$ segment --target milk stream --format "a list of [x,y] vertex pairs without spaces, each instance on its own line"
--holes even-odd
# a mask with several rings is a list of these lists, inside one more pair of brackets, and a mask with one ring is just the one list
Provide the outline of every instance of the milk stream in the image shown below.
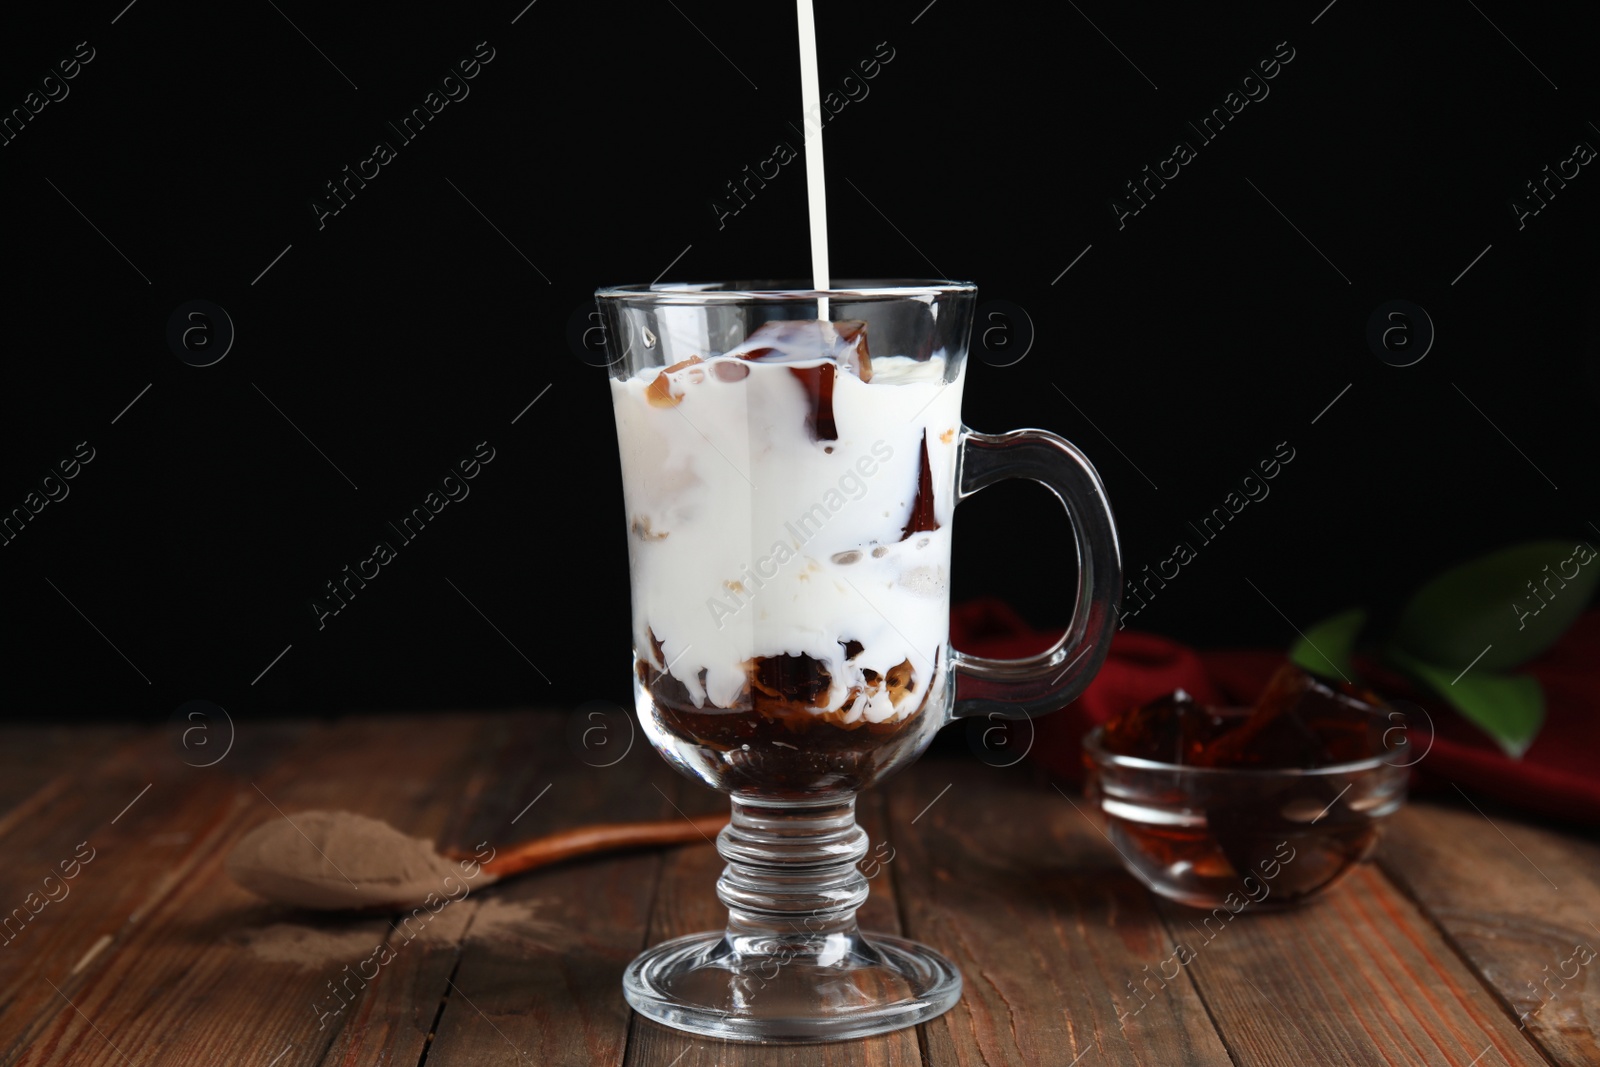
[[[814,290],[825,291],[830,285],[822,128],[822,113],[813,0],[797,0],[803,118],[808,211]],[[818,319],[829,319],[827,296],[818,298]]]

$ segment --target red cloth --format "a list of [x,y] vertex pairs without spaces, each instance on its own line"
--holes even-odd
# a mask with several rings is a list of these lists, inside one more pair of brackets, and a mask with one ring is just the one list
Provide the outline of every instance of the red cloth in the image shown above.
[[[1443,703],[1410,686],[1398,676],[1374,673],[1383,696],[1408,699],[1424,708],[1432,718],[1431,750],[1427,723],[1413,724],[1410,740],[1426,753],[1414,767],[1415,787],[1442,789],[1454,796],[1453,783],[1474,798],[1490,797],[1541,815],[1600,824],[1600,713],[1600,612],[1587,613],[1545,654],[1518,670],[1539,680],[1546,698],[1546,719],[1538,737],[1520,760],[1509,759],[1485,734]],[[1052,773],[1076,781],[1082,777],[1080,741],[1085,732],[1117,712],[1182,688],[1204,703],[1251,704],[1285,656],[1282,652],[1259,650],[1198,651],[1159,635],[1124,629],[1116,632],[1108,659],[1085,693],[1068,707],[1035,720],[1036,736],[1029,757]],[[1002,601],[987,598],[958,605],[952,610],[952,644],[968,653],[1006,658],[1028,655],[1050,647],[1057,635],[1035,630]]]

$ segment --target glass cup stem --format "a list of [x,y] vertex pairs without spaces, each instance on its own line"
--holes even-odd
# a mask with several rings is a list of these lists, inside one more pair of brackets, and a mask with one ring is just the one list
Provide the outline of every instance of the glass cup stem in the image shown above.
[[856,865],[868,852],[867,834],[855,822],[853,793],[799,801],[763,799],[735,793],[731,823],[719,834],[718,849],[727,862],[717,893],[730,912],[726,929],[672,939],[654,946],[629,964],[622,982],[628,1002],[648,1019],[709,1036],[738,1041],[787,1042],[836,1041],[915,1025],[947,1010],[960,997],[961,977],[949,961],[929,948],[896,936],[859,932],[855,913],[868,896],[868,881]]
[[819,963],[860,949],[855,913],[868,896],[868,881],[856,865],[868,853],[868,835],[855,821],[855,798],[852,794],[821,801],[787,802],[733,795],[731,821],[719,834],[716,847],[728,864],[717,884],[718,895],[729,911],[727,935],[730,946],[742,956],[786,959],[804,955]]

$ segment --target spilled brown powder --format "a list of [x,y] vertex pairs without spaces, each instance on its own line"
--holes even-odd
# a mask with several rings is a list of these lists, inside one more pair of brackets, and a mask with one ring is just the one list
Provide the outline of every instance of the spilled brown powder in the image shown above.
[[468,940],[486,941],[496,945],[515,947],[520,951],[532,949],[559,950],[576,944],[580,938],[570,925],[538,917],[546,902],[538,900],[512,901],[490,897],[480,901],[467,933]]
[[305,969],[317,969],[331,963],[364,957],[384,941],[386,930],[381,926],[365,931],[322,930],[312,927],[287,923],[276,923],[263,927],[243,931],[231,939],[247,948],[252,955],[263,962],[289,964]]
[[227,938],[230,943],[242,946],[258,961],[313,970],[374,956],[383,945],[396,955],[412,942],[451,945],[470,939],[492,950],[509,950],[519,954],[541,951],[563,951],[581,942],[569,925],[538,917],[549,903],[541,900],[517,901],[473,897],[453,906],[446,903],[436,915],[425,908],[389,921],[363,920],[357,928],[283,922],[233,931]]

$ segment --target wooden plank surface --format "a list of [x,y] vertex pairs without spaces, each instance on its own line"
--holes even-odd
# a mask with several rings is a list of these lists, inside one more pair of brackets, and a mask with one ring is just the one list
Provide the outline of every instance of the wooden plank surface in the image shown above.
[[[699,844],[671,852],[624,853],[598,861],[578,861],[530,873],[493,892],[468,933],[429,1055],[429,1065],[470,1064],[479,1067],[535,1063],[552,1067],[607,1067],[622,1064],[631,1014],[621,994],[621,971],[644,946],[652,901],[664,857],[711,851]],[[676,817],[672,804],[682,781],[638,735],[625,757],[573,747],[565,718],[552,716],[529,722],[498,757],[497,771],[477,803],[466,834],[470,839],[503,842],[587,823]],[[612,721],[619,734],[626,725]]]
[[[241,730],[228,759],[211,768],[194,768],[183,763],[165,731],[135,734],[98,761],[82,762],[98,734],[60,750],[63,771],[15,809],[27,817],[6,819],[0,839],[0,896],[8,915],[31,914],[0,953],[0,1063],[13,1063],[48,1023],[73,1014],[69,1003],[126,940],[135,934],[153,907],[179,883],[191,879],[212,848],[245,780],[275,760],[304,726],[279,726],[261,730]],[[33,802],[44,795],[49,802],[36,809]]]
[[[228,880],[221,866],[230,847],[248,828],[310,808],[341,808],[383,819],[416,836],[434,837],[458,807],[482,719],[459,719],[445,726],[436,719],[355,720],[315,730],[250,786],[231,781],[228,794],[163,812],[155,792],[130,815],[136,828],[187,826],[195,841],[187,867],[163,877],[137,865],[138,857],[106,857],[105,883],[149,884],[151,901],[123,935],[96,957],[95,965],[58,984],[71,1009],[57,1012],[14,1061],[20,1065],[120,1066],[136,1053],[139,1067],[224,1062],[276,1063],[277,1067],[317,1065],[330,1042],[358,1013],[340,1008],[319,1018],[314,1005],[339,1005],[329,987],[349,967],[357,967],[389,933],[385,919],[316,919],[251,896]],[[427,989],[408,1016],[417,1023],[363,1062],[417,1062],[443,989]],[[373,987],[394,983],[414,989],[409,974],[431,962],[427,953],[406,951],[379,973]]]
[[963,998],[950,1012],[924,1026],[929,1063],[992,1066],[1082,1062],[1095,1064],[1226,1067],[1230,1061],[1199,997],[1186,980],[1153,991],[1154,1003],[1135,1014],[1127,987],[1173,952],[1166,928],[1143,887],[1124,871],[1113,849],[1084,815],[1082,798],[1054,790],[1023,767],[997,768],[969,760],[925,760],[890,785],[890,834],[908,934],[949,955],[965,978]]
[[[1585,836],[1462,805],[1414,804],[1394,819],[1379,857],[1318,902],[1292,910],[1240,914],[1168,981],[1154,976],[1204,914],[1156,900],[1126,873],[1075,790],[1060,790],[1024,767],[991,768],[961,754],[936,753],[861,801],[859,812],[874,845],[894,849],[861,913],[864,926],[919,938],[951,956],[965,975],[964,999],[948,1014],[912,1031],[834,1045],[757,1047],[701,1041],[632,1016],[621,997],[620,971],[644,945],[725,921],[713,887],[722,862],[709,844],[572,861],[469,896],[437,913],[414,938],[395,931],[395,916],[317,917],[261,902],[229,883],[221,867],[230,845],[258,822],[316,806],[354,809],[456,849],[503,845],[577,823],[722,810],[725,800],[677,776],[639,737],[621,760],[590,760],[572,744],[568,715],[378,717],[240,731],[237,748],[216,768],[185,766],[166,731],[0,731],[0,894],[19,905],[84,841],[95,849],[62,898],[31,912],[0,949],[0,1064],[163,1065],[221,1063],[284,1067],[555,1064],[612,1067],[1078,1064],[1572,1066],[1600,1063],[1600,1007],[1580,945],[1600,949],[1600,844]],[[382,944],[392,958],[343,1002],[329,989]]]
[[53,794],[36,795],[51,782],[64,789],[73,779],[73,769],[94,766],[119,743],[128,739],[135,732],[129,726],[87,725],[80,727],[13,726],[0,730],[0,835],[17,819],[24,818],[48,801]]
[[1380,855],[1380,863],[1427,913],[1476,974],[1496,993],[1510,1017],[1538,1043],[1551,1062],[1567,1067],[1600,1064],[1600,955],[1600,845],[1540,826],[1491,808],[1474,809],[1466,797],[1457,804],[1414,804],[1395,819]]
[[1542,1058],[1418,910],[1371,864],[1360,866],[1322,899],[1284,911],[1245,912],[1211,932],[1212,940],[1203,942],[1187,923],[1211,914],[1164,903],[1161,908],[1176,936],[1187,940],[1197,955],[1187,966],[1239,1067],[1274,1067],[1291,1062],[1333,1066],[1406,1064],[1469,1067],[1498,1052],[1497,1067],[1539,1067]]

